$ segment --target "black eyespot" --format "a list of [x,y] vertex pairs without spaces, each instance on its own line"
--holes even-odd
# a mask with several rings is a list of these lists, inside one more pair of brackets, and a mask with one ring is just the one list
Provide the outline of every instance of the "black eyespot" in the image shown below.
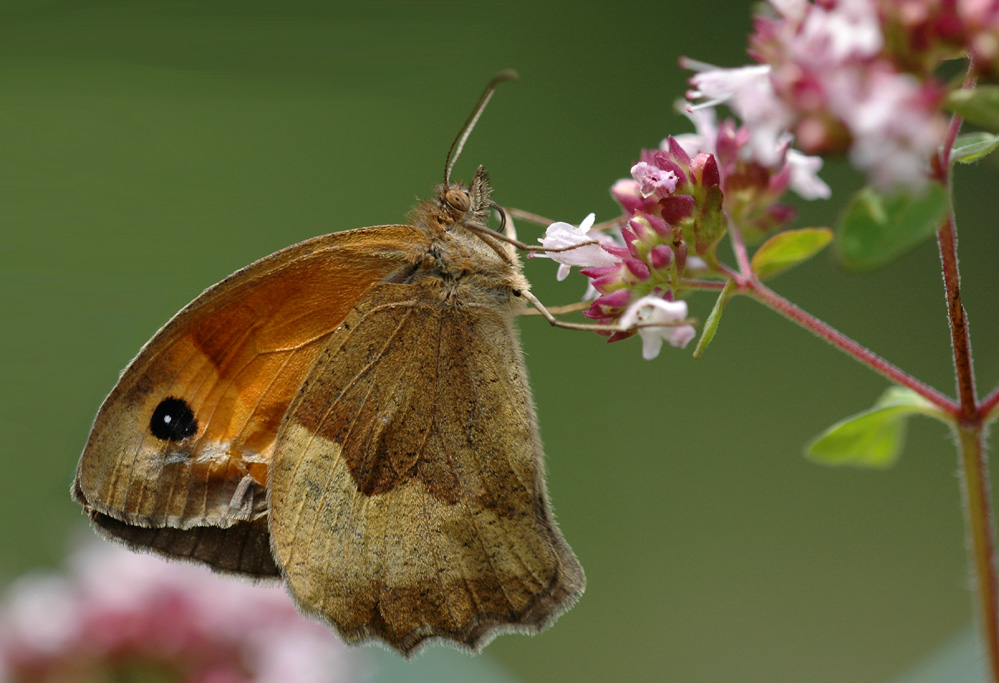
[[198,424],[193,412],[185,400],[173,397],[168,397],[159,403],[152,416],[150,423],[150,431],[156,438],[166,441],[179,441],[196,433],[198,428]]

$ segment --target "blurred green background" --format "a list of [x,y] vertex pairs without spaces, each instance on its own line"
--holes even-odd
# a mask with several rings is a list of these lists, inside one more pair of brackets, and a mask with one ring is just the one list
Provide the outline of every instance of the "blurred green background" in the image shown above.
[[[0,419],[4,436],[0,452],[0,584],[29,569],[58,565],[82,519],[67,490],[93,416],[121,369],[159,326],[204,288],[260,256],[319,233],[402,220],[413,203],[440,181],[446,149],[489,78],[502,67],[518,68],[522,81],[501,88],[468,144],[455,176],[467,178],[480,162],[491,171],[498,202],[574,223],[593,210],[600,221],[615,214],[607,188],[626,173],[640,149],[690,127],[671,107],[685,87],[680,54],[727,66],[745,63],[748,3],[458,2],[128,2],[6,2],[0,12]],[[916,420],[902,461],[887,473],[824,469],[801,458],[802,444],[830,423],[872,404],[887,382],[749,300],[736,299],[705,358],[668,348],[653,362],[642,361],[637,339],[609,346],[595,335],[551,329],[537,317],[521,323],[548,459],[550,492],[564,533],[587,569],[588,593],[554,628],[536,638],[501,636],[486,653],[522,681],[887,681],[960,631],[972,618],[955,453],[948,434],[936,423]],[[935,245],[929,243],[875,275],[845,275],[824,256],[774,282],[776,290],[941,390],[954,393],[943,294]],[[962,276],[983,394],[999,377],[995,283],[995,167],[961,169],[957,176]],[[846,167],[831,165],[823,173],[836,192],[830,202],[801,205],[802,225],[829,225],[858,181]],[[537,296],[551,305],[574,301],[584,289],[581,277],[557,284],[550,261],[526,265]],[[713,301],[693,298],[692,313],[704,320]],[[418,677],[424,660],[400,669]]]

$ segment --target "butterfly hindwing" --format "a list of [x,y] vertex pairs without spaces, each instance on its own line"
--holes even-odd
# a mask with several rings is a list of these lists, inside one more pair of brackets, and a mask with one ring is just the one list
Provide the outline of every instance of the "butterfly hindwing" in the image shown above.
[[539,631],[577,600],[585,583],[581,567],[558,530],[548,507],[534,409],[511,310],[493,303],[482,305],[437,280],[409,285],[380,284],[372,288],[329,340],[288,413],[275,447],[271,484],[271,535],[275,556],[301,609],[326,619],[350,642],[377,637],[408,654],[428,638],[443,637],[477,650],[503,630]]

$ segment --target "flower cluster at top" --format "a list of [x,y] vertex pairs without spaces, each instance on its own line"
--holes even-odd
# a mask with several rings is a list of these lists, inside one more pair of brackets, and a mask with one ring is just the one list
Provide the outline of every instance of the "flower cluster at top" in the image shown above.
[[[586,312],[613,341],[640,334],[645,358],[655,358],[664,342],[683,348],[695,335],[683,298],[693,277],[728,277],[731,273],[718,260],[715,247],[727,231],[736,231],[740,243],[753,243],[788,227],[795,212],[780,201],[787,189],[806,199],[827,198],[831,190],[817,175],[823,159],[808,154],[847,153],[851,162],[880,190],[918,192],[929,182],[931,163],[943,140],[947,128],[941,107],[947,88],[933,74],[943,59],[970,54],[979,73],[999,74],[999,0],[770,0],[764,14],[756,17],[749,53],[759,64],[726,70],[683,59],[682,63],[695,71],[685,110],[697,133],[667,137],[657,149],[642,151],[630,174],[610,189],[624,216],[608,225],[619,230],[618,237],[593,227],[592,215],[577,227],[561,222],[551,224],[541,242],[546,256],[560,262],[559,280],[575,265],[590,279],[592,304]],[[717,121],[714,107],[724,104],[740,119]]]
[[947,123],[940,108],[948,86],[934,74],[945,60],[969,55],[977,75],[999,74],[999,2],[992,0],[777,0],[770,0],[771,12],[755,17],[755,30],[750,39],[750,54],[758,65],[729,69],[717,68],[687,60],[684,64],[699,72],[689,80],[694,89],[687,96],[710,106],[725,102],[751,130],[751,143],[760,155],[766,154],[787,131],[793,133],[796,146],[809,154],[848,153],[851,163],[867,175],[872,184],[883,190],[920,191],[928,180],[929,161],[942,142]]
[[205,569],[95,544],[74,556],[71,576],[29,576],[19,579],[6,591],[0,611],[0,681],[83,681],[142,680],[226,683],[277,683],[285,681],[320,683],[355,680],[359,672],[358,661],[324,626],[299,616],[284,589],[222,579]]

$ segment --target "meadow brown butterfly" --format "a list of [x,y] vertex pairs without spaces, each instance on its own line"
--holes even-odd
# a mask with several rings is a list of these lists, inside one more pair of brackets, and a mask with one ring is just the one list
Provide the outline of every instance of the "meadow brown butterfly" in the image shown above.
[[540,632],[575,603],[585,588],[584,572],[554,521],[547,496],[534,407],[515,324],[529,286],[514,248],[484,228],[493,205],[488,177],[480,166],[469,185],[450,182],[451,167],[497,83],[515,76],[505,72],[493,80],[447,156],[445,183],[413,210],[409,224],[368,227],[313,238],[259,260],[208,289],[175,316],[139,351],[101,407],[76,472],[72,493],[101,533],[126,545],[252,577],[283,579],[301,611],[327,621],[348,643],[377,639],[407,655],[435,637],[477,651],[502,631]]

